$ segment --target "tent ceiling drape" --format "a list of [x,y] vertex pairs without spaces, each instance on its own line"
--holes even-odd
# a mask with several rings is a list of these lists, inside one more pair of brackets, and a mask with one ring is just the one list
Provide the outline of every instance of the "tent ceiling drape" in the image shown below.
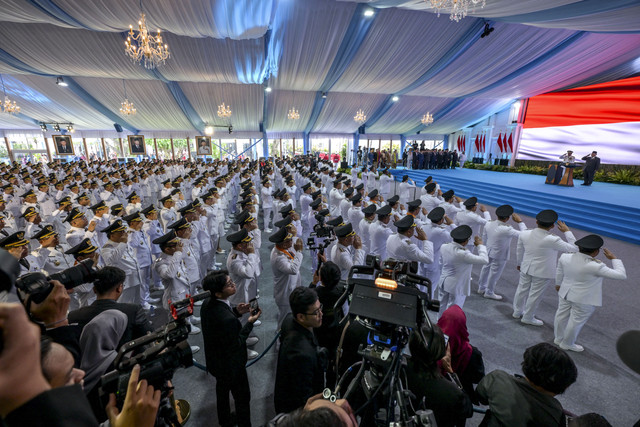
[[[127,94],[138,110],[137,115],[118,119],[128,130],[200,133],[204,124],[231,125],[237,132],[300,133],[355,133],[359,126],[352,118],[359,108],[367,115],[366,133],[403,135],[418,130],[423,113],[432,112],[437,120],[422,133],[441,134],[455,131],[509,106],[514,100],[585,83],[596,83],[640,73],[640,6],[636,0],[519,0],[487,0],[487,5],[455,24],[444,14],[439,16],[422,0],[372,0],[363,5],[351,0],[308,0],[294,3],[287,0],[159,0],[141,2],[151,29],[162,28],[172,56],[155,71],[147,70],[124,55],[124,40],[129,24],[136,24],[140,11],[140,3],[121,0],[5,0],[0,11],[0,71],[4,77],[8,96],[22,107],[22,116],[0,115],[0,129],[37,129],[40,121],[73,122],[79,130],[112,130],[124,97],[122,79],[127,80]],[[234,110],[230,121],[216,117],[217,106],[224,102]],[[73,78],[75,85],[66,89],[54,84],[57,76]],[[479,38],[485,19],[496,29],[489,37]],[[300,113],[300,120],[287,120],[287,111],[294,106]],[[363,7],[376,8],[374,17],[362,16]],[[318,92],[331,81],[326,100]],[[393,94],[401,94],[398,103],[389,102]],[[266,84],[274,89],[270,94],[263,91]]]

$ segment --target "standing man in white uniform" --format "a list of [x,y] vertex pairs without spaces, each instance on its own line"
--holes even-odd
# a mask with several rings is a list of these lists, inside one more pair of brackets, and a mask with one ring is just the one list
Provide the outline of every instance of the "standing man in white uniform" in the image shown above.
[[[558,214],[552,210],[543,210],[536,216],[537,228],[525,231],[520,234],[517,247],[517,267],[520,272],[520,278],[513,302],[513,318],[521,318],[522,323],[540,327],[545,323],[534,316],[541,297],[548,284],[555,277],[557,264],[557,252],[576,252],[578,248],[574,244],[576,240],[573,234],[563,222],[558,220]],[[563,241],[560,237],[550,232],[557,220],[558,229],[565,234],[567,242]]]
[[274,298],[279,311],[277,322],[279,328],[282,321],[290,311],[289,296],[293,290],[298,286],[298,280],[303,257],[302,248],[302,240],[298,238],[294,246],[292,243],[292,236],[285,227],[280,229],[270,236],[269,239],[275,245],[271,252],[270,261],[274,277]]
[[335,229],[335,233],[338,239],[338,243],[332,248],[331,260],[339,266],[341,273],[341,280],[346,280],[349,272],[353,265],[364,265],[365,259],[365,252],[362,248],[362,242],[353,229],[352,224],[348,223]]
[[625,268],[622,261],[617,259],[615,255],[605,248],[604,253],[606,257],[612,261],[612,268],[607,267],[603,262],[595,258],[599,253],[604,243],[602,237],[595,235],[588,235],[575,242],[580,251],[576,253],[566,253],[560,256],[556,276],[556,288],[559,288],[559,302],[554,324],[555,344],[565,350],[580,352],[584,350],[583,346],[574,343],[581,330],[598,306],[602,306],[602,283],[604,278],[619,280],[627,279]]

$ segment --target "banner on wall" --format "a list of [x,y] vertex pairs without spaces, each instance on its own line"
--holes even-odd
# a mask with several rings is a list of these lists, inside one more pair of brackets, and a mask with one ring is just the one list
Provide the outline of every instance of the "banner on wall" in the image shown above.
[[529,100],[523,127],[517,158],[527,160],[544,160],[557,161],[559,156],[571,149],[578,159],[596,150],[602,163],[636,165],[640,165],[640,145],[637,140],[640,133],[640,77],[627,79],[582,87],[533,97]]

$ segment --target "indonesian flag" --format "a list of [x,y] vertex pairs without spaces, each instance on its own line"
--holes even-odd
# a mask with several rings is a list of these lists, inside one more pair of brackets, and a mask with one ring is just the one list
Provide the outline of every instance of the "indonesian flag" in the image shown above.
[[458,135],[457,140],[457,150],[460,151],[461,143],[461,137],[462,136]]
[[513,142],[512,133],[509,134],[508,143],[509,150],[512,154],[513,152]]
[[464,135],[462,136],[461,147],[463,152],[466,151],[466,136]]
[[500,132],[498,140],[497,139],[497,144],[499,148],[500,153],[502,153],[504,151],[503,147],[502,136],[501,132]]
[[475,143],[475,147],[477,152],[480,152],[479,141],[479,135],[476,135]]
[[483,133],[482,138],[481,147],[482,145],[482,152],[486,152],[486,134]]

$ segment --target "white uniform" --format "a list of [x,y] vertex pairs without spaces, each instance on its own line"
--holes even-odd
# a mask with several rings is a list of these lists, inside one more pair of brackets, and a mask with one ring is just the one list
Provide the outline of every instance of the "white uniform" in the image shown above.
[[607,267],[603,262],[583,253],[567,253],[560,256],[556,274],[556,284],[560,284],[558,308],[555,317],[554,326],[555,342],[564,347],[570,347],[574,345],[578,335],[584,325],[593,313],[596,306],[602,306],[602,286],[603,278],[622,280],[627,278],[625,268],[622,261],[618,259],[612,259],[612,268]]
[[425,194],[420,197],[420,199],[422,202],[421,206],[423,207],[429,212],[440,205],[443,201],[443,200],[432,194]]
[[236,293],[227,300],[233,305],[243,303],[248,303],[251,298],[249,290],[255,285],[256,275],[259,265],[256,253],[248,254],[232,249],[226,263],[230,278],[236,285]]
[[441,245],[441,253],[443,264],[441,277],[438,286],[440,293],[440,300],[441,302],[439,316],[452,305],[456,304],[462,308],[466,298],[470,293],[470,286],[471,272],[473,265],[483,265],[488,263],[487,248],[483,245],[477,246],[478,255],[474,254],[459,243],[452,242]]
[[175,252],[172,256],[164,253],[160,254],[153,264],[153,268],[156,273],[161,279],[165,289],[162,300],[164,309],[169,309],[169,299],[173,302],[184,299],[189,291],[189,283],[186,268],[183,259],[183,252]]
[[371,247],[368,249],[371,253],[380,257],[380,261],[382,262],[387,259],[386,251],[387,239],[394,233],[390,226],[391,223],[385,224],[377,220],[369,226],[369,234]]
[[380,189],[379,191],[382,196],[386,199],[390,196],[391,192],[391,188],[394,181],[394,177],[384,174],[380,176]]
[[333,262],[337,264],[341,272],[341,280],[346,280],[348,277],[348,273],[353,265],[364,265],[365,259],[365,251],[362,249],[356,249],[352,247],[347,247],[339,243],[337,243],[333,248],[331,258]]
[[363,218],[360,222],[358,226],[359,234],[358,234],[361,238],[361,239],[365,253],[370,252],[371,245],[370,234],[370,228],[373,221],[370,221],[365,218]]
[[[393,258],[399,260],[417,261],[422,269],[425,264],[432,264],[434,260],[434,250],[433,243],[427,240],[419,241],[418,239],[418,243],[414,243],[413,239],[399,233],[395,233],[388,238],[386,246],[387,258]],[[422,292],[428,292],[427,288],[421,288]]]
[[348,222],[352,224],[353,230],[356,234],[360,236],[360,222],[364,217],[364,213],[362,213],[362,208],[353,206],[348,210]]
[[442,268],[441,248],[443,244],[451,242],[452,240],[450,232],[455,227],[444,224],[439,225],[435,224],[429,220],[425,224],[424,230],[433,246],[433,255],[434,261],[430,264],[425,264],[425,276],[431,281],[432,287],[431,299],[438,297],[437,288],[441,276]]
[[399,203],[405,205],[409,202],[408,201],[414,200],[414,190],[416,187],[414,183],[406,182],[401,182],[398,187]]
[[329,194],[330,212],[331,217],[336,217],[340,215],[340,205],[341,201],[345,198],[341,191],[336,188],[332,188]]
[[559,236],[541,228],[523,231],[519,237],[517,247],[517,264],[520,268],[520,277],[513,304],[514,318],[522,315],[522,319],[526,321],[533,321],[534,315],[540,299],[547,285],[556,274],[557,258],[557,252],[575,252],[579,249],[574,245],[576,240],[572,232],[568,231],[564,233],[568,242],[564,242]]
[[299,285],[300,269],[302,262],[303,256],[302,252],[297,252],[292,249],[288,251],[282,251],[275,247],[271,250],[270,262],[274,278],[274,298],[279,311],[278,318],[278,327],[286,315],[291,311],[289,303],[289,296],[293,290]]
[[516,230],[510,225],[499,220],[495,220],[487,223],[484,228],[482,239],[488,249],[489,263],[483,267],[480,273],[478,287],[478,293],[487,293],[487,295],[491,295],[495,293],[495,287],[502,274],[505,266],[510,257],[510,252],[512,239],[519,236],[522,231],[526,230],[526,226],[523,221],[518,224],[520,230]]
[[124,271],[126,275],[123,292],[119,300],[121,302],[139,304],[140,300],[140,287],[142,279],[135,252],[130,246],[129,243],[109,241],[101,248],[101,255],[106,265],[118,267]]

